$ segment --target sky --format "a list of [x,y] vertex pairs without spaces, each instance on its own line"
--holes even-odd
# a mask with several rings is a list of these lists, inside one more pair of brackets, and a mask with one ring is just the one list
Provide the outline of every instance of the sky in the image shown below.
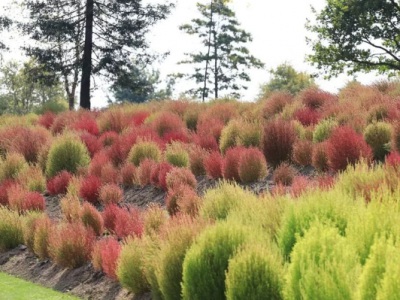
[[[232,0],[231,6],[236,13],[237,19],[241,24],[241,28],[251,33],[254,41],[246,45],[250,51],[250,53],[265,63],[265,68],[261,70],[250,70],[251,81],[248,85],[248,90],[242,92],[242,101],[250,101],[255,100],[260,90],[260,85],[270,80],[270,70],[287,61],[298,71],[313,73],[318,71],[306,62],[306,56],[311,54],[311,48],[306,42],[306,37],[311,35],[305,28],[306,20],[314,18],[311,9],[311,5],[318,11],[325,6],[327,0],[281,0],[277,1],[265,0]],[[148,35],[148,39],[152,51],[163,53],[169,51],[170,55],[160,63],[153,66],[161,71],[161,78],[165,78],[169,74],[188,71],[194,67],[177,65],[178,62],[185,58],[184,53],[196,52],[201,45],[196,37],[190,36],[179,30],[180,25],[188,23],[195,17],[199,16],[196,7],[196,2],[207,3],[202,0],[174,0],[177,5],[169,17],[155,26]],[[335,93],[349,81],[354,78],[343,75],[336,78],[325,81],[322,76],[316,79],[317,84],[323,89]],[[93,95],[92,103],[94,107],[106,106],[107,84],[97,84],[102,86]],[[374,74],[360,75],[356,79],[366,84],[376,81],[378,77]],[[190,83],[181,80],[176,86],[176,95],[190,88]],[[3,5],[13,0],[1,0]],[[152,2],[158,2],[161,0],[146,0]]]

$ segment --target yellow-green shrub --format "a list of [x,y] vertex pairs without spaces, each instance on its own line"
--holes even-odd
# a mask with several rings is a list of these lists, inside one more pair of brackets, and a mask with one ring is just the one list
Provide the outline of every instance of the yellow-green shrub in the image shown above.
[[358,257],[354,248],[348,242],[345,238],[341,236],[336,228],[324,225],[316,221],[294,247],[291,257],[291,263],[289,266],[287,276],[287,282],[284,289],[285,299],[324,299],[328,300],[345,299],[353,299],[354,297],[356,284],[361,268]]
[[257,244],[250,244],[245,246],[235,255],[231,258],[226,276],[226,298],[229,300],[240,300],[245,299],[252,300],[267,299],[276,300],[283,299],[283,294],[284,276],[282,259],[277,252],[272,249],[272,246],[268,247]]
[[49,178],[53,177],[63,170],[67,171],[74,174],[77,173],[80,168],[83,168],[88,166],[90,162],[90,156],[86,147],[81,141],[80,139],[72,134],[64,134],[54,141],[49,150],[47,158],[46,169],[46,174]]
[[28,167],[28,165],[25,159],[21,154],[15,153],[9,153],[4,160],[0,160],[0,182],[7,179],[17,179],[19,175],[22,171]]
[[218,224],[203,231],[187,253],[184,260],[183,267],[182,299],[198,300],[211,299],[215,300],[225,300],[225,275],[228,268],[229,261],[233,256],[239,247],[245,243],[251,232],[245,227],[224,222]]
[[16,211],[12,211],[7,208],[0,206],[0,252],[15,248],[18,245],[23,243],[23,234],[21,218]]
[[381,281],[380,282],[380,286],[377,292],[376,300],[395,300],[400,299],[399,279],[400,277],[400,268],[399,270],[400,260],[399,245],[398,243],[394,246],[389,244],[386,255],[387,259],[386,260],[385,272]]
[[376,122],[368,125],[365,129],[364,133],[364,137],[368,145],[372,147],[374,158],[379,160],[383,160],[386,154],[390,153],[390,147],[387,146],[391,140],[392,134],[392,129],[390,124],[383,122]]
[[159,162],[161,157],[161,152],[158,146],[155,142],[151,141],[142,141],[137,143],[131,148],[131,149],[128,156],[128,161],[134,164],[135,166],[139,166],[141,162],[145,160],[146,159],[150,159],[156,162]]
[[165,154],[166,161],[168,162],[172,165],[177,167],[181,167],[185,168],[189,167],[189,153],[181,143],[180,143],[175,142],[169,145],[168,144]]
[[228,148],[233,147],[237,145],[237,140],[240,134],[241,129],[238,121],[236,120],[232,120],[224,127],[221,133],[220,139],[219,142],[219,146],[222,153],[226,153],[225,152]]
[[338,125],[338,123],[333,119],[325,119],[320,122],[315,128],[313,132],[313,142],[315,143],[319,143],[324,141],[328,139],[330,136],[332,132]]
[[234,183],[222,182],[217,188],[209,190],[205,193],[199,213],[201,217],[208,219],[219,220],[225,219],[228,215],[230,211],[236,207],[240,207],[243,202],[247,201],[251,201],[257,198],[253,193],[243,190],[241,187]]

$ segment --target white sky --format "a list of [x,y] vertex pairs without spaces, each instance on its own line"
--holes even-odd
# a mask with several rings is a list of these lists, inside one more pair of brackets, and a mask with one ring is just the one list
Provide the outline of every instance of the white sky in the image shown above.
[[[326,0],[233,0],[232,6],[243,29],[251,33],[253,37],[253,42],[247,45],[251,53],[265,63],[265,70],[249,71],[252,81],[248,84],[249,89],[243,92],[242,100],[254,100],[259,92],[259,86],[270,79],[268,70],[286,62],[292,64],[297,71],[316,72],[305,60],[306,55],[311,53],[311,48],[306,44],[305,37],[310,35],[305,28],[306,18],[313,19],[310,6],[314,6],[318,10],[325,6]],[[155,67],[160,69],[162,78],[169,74],[187,70],[188,66],[178,66],[177,62],[184,59],[184,53],[196,51],[200,45],[196,37],[192,37],[180,31],[178,27],[183,24],[190,23],[191,19],[198,16],[196,2],[208,3],[209,0],[176,0],[176,7],[168,19],[156,25],[149,36],[151,49],[161,53],[170,51],[170,55],[160,64]],[[335,92],[351,79],[344,75],[326,82],[322,77],[316,80],[322,89]],[[98,107],[106,105],[105,93],[108,89],[102,88],[94,94],[93,107]],[[360,75],[356,78],[363,83],[367,84],[377,79],[375,74]],[[185,91],[188,87],[184,82],[178,82],[176,89],[177,93]],[[12,0],[0,0],[2,5]],[[161,0],[147,0],[153,2],[158,2]]]

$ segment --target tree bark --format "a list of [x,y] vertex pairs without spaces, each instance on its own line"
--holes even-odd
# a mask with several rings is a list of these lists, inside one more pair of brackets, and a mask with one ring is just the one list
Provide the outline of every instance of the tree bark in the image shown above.
[[86,9],[85,38],[84,51],[83,55],[82,70],[81,86],[80,97],[80,107],[86,109],[90,110],[91,106],[90,97],[90,91],[92,67],[92,59],[93,37],[93,23],[94,17],[93,13],[94,7],[94,0],[87,0],[86,5]]
[[204,83],[202,97],[202,102],[205,102],[206,93],[208,76],[209,61],[211,48],[211,41],[213,25],[213,0],[211,0],[210,7],[210,28],[209,26],[208,49],[206,63],[204,79]]
[[215,99],[218,99],[218,91],[219,87],[218,76],[218,46],[217,39],[216,28],[214,28],[214,69],[215,67],[214,74],[215,78],[214,79],[214,85]]

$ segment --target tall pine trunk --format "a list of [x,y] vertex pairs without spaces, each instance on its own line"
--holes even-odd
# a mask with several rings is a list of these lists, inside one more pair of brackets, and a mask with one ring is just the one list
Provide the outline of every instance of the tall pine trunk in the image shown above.
[[91,106],[90,99],[90,91],[92,67],[92,63],[93,31],[93,22],[94,18],[93,14],[94,6],[94,0],[87,0],[86,5],[86,13],[85,36],[85,40],[83,57],[82,68],[81,88],[80,97],[80,107],[86,109],[90,110]]
[[210,60],[211,40],[213,28],[213,0],[211,0],[210,7],[210,23],[209,27],[208,46],[208,50],[207,54],[205,72],[204,79],[204,83],[202,97],[202,102],[205,102],[205,99],[208,94],[208,92],[206,96],[207,87],[208,75],[209,64]]

